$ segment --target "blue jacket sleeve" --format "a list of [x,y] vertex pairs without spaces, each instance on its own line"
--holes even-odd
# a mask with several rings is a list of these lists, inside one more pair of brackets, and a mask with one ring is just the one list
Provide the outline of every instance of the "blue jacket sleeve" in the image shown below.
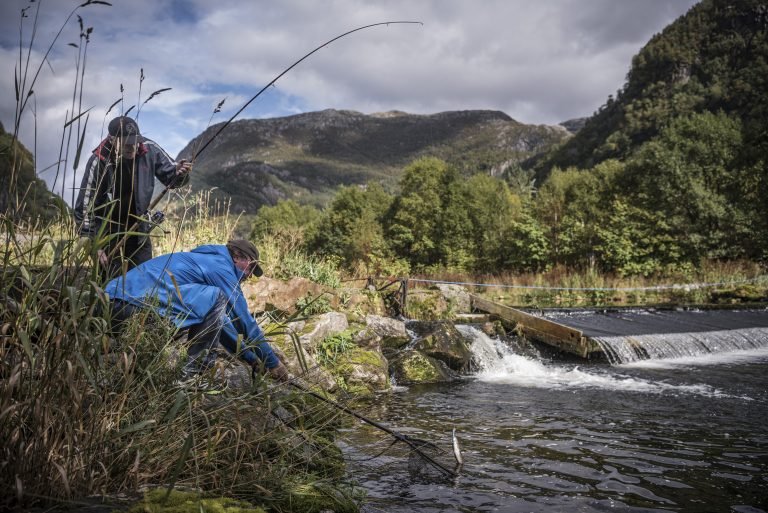
[[256,352],[259,359],[264,362],[267,368],[272,368],[278,365],[279,361],[269,345],[263,332],[249,311],[247,303],[234,273],[226,269],[217,269],[207,275],[212,284],[219,287],[224,293],[228,299],[228,315],[234,329],[244,337],[242,350],[242,357],[249,363],[253,363],[253,354],[248,354],[252,350]]

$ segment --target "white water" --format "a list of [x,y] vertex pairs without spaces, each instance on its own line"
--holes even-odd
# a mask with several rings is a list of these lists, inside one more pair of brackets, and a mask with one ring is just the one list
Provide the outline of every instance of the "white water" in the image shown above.
[[764,328],[746,328],[737,330],[723,330],[694,333],[678,333],[604,337],[592,337],[601,345],[611,364],[622,364],[649,359],[683,358],[716,353],[758,349],[768,347],[768,331]]
[[473,359],[479,370],[475,375],[476,379],[486,382],[512,384],[520,386],[557,390],[600,389],[633,392],[663,394],[694,394],[712,397],[726,397],[727,395],[717,389],[705,384],[678,385],[623,375],[618,372],[622,367],[590,366],[583,370],[580,366],[568,365],[546,365],[540,361],[514,353],[502,341],[490,338],[481,331],[471,326],[456,326],[471,342],[470,348],[473,354]]

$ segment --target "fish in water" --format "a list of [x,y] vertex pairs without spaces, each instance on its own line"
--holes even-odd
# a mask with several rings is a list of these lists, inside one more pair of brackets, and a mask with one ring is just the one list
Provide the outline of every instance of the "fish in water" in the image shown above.
[[457,429],[453,428],[452,433],[452,443],[454,455],[458,465],[460,466],[463,465],[463,460],[459,443],[458,439],[456,435],[456,430]]

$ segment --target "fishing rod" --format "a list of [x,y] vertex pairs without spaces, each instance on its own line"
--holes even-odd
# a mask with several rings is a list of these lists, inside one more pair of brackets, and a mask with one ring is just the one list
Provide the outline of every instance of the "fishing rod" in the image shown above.
[[[261,89],[224,123],[202,147],[194,153],[190,163],[194,163],[199,156],[219,135],[223,130],[231,124],[233,120],[265,91],[283,76],[300,63],[318,51],[339,39],[356,32],[378,26],[394,24],[417,24],[424,25],[419,21],[386,21],[367,25],[355,28],[332,38],[318,46],[293,63],[274,78]],[[139,219],[133,223],[110,252],[107,257],[110,262],[124,244],[129,233],[136,231],[139,226],[145,220]],[[183,175],[176,175],[171,181],[151,202],[147,211],[152,212],[169,190],[173,188],[177,182]]]
[[354,410],[344,405],[326,397],[296,382],[292,381],[288,384],[328,404],[349,414],[365,423],[374,427],[390,435],[397,441],[402,442],[409,446],[418,456],[445,474],[451,477],[456,477],[456,472],[447,468],[425,453],[421,448],[425,446],[435,446],[429,442],[413,438],[393,430],[383,425],[360,414]]

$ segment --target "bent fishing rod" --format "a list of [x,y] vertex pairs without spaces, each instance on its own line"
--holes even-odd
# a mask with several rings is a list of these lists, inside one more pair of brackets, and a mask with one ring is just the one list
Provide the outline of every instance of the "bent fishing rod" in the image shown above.
[[[285,69],[268,83],[251,98],[216,131],[200,149],[195,152],[189,163],[193,163],[200,155],[220,134],[225,129],[254,101],[271,86],[275,84],[278,80],[300,63],[321,49],[342,38],[355,32],[378,26],[400,24],[417,24],[424,25],[419,21],[387,21],[361,26],[341,34],[321,44],[303,56]],[[144,220],[138,218],[121,237],[108,255],[108,260],[111,261],[124,244],[129,234],[136,231],[139,226]],[[175,186],[178,180],[185,175],[176,175],[171,181],[151,202],[148,208],[148,212],[152,212],[169,190]]]

